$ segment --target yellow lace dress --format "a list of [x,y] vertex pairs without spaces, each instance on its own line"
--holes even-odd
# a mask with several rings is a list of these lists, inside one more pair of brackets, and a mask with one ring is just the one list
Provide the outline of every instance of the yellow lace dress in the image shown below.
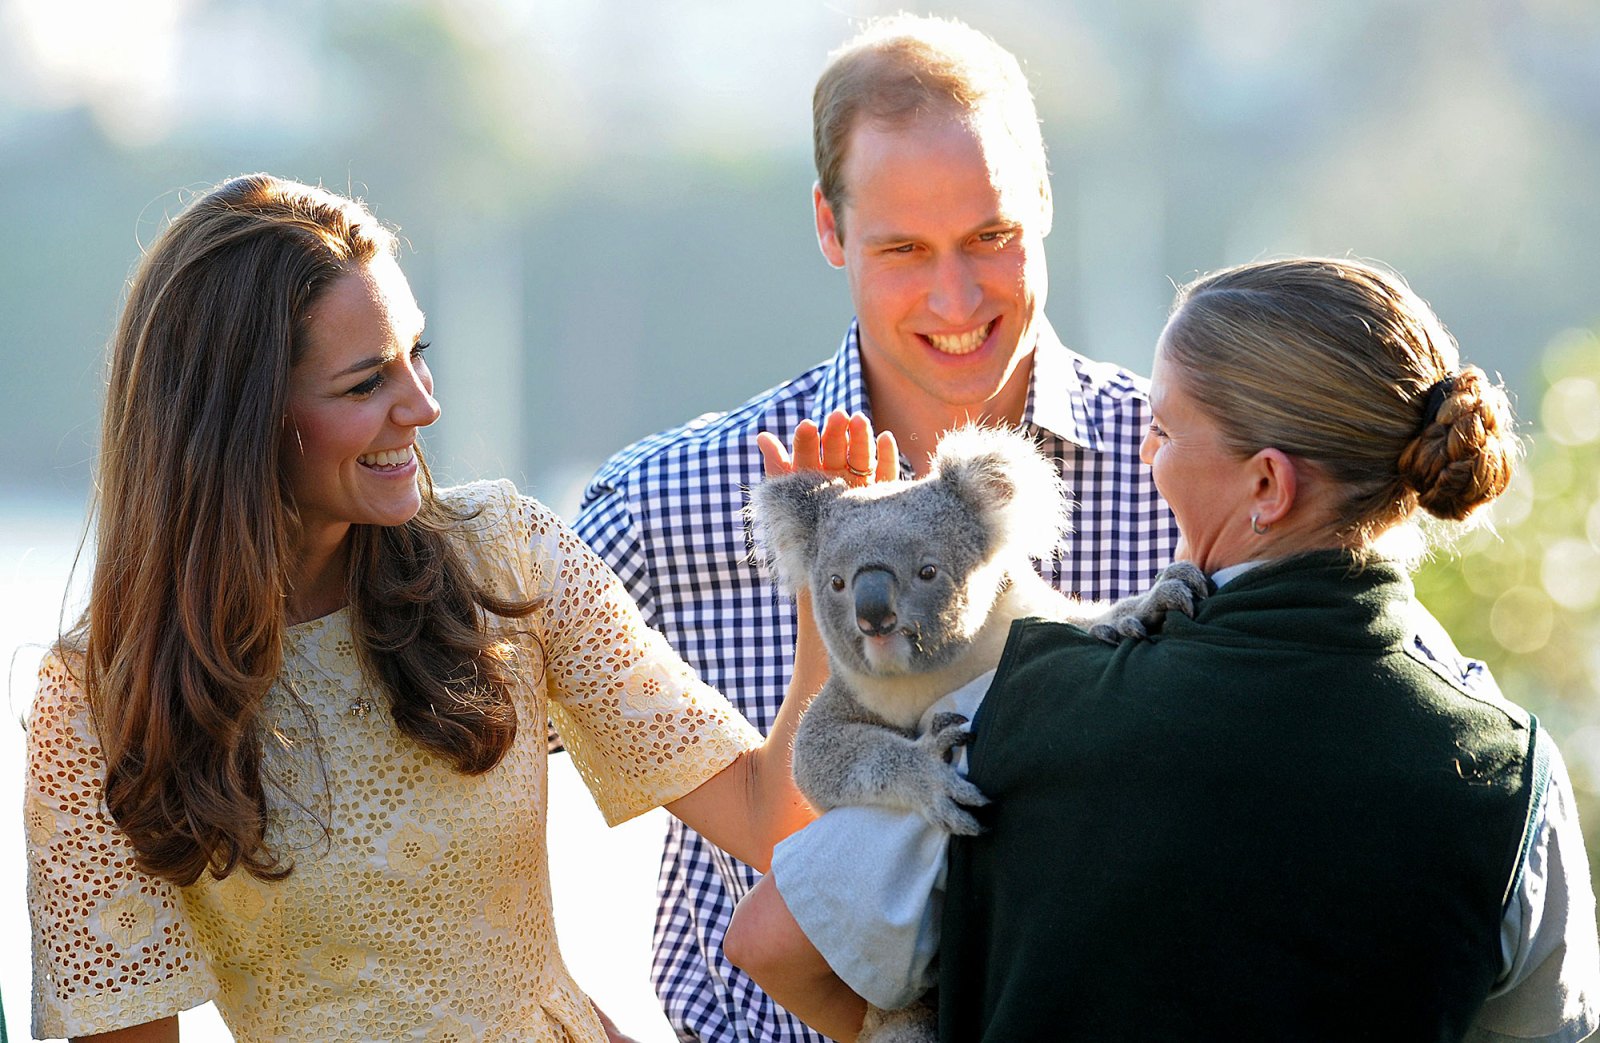
[[33,939],[33,1032],[41,1038],[85,1034],[142,1024],[214,999],[236,1040],[604,1040],[597,1018],[562,964],[554,933],[545,854],[547,712],[554,718],[599,807],[613,824],[686,794],[761,740],[717,692],[703,686],[648,626],[609,570],[549,510],[503,483],[480,483],[440,494],[482,512],[459,531],[469,559],[498,594],[544,599],[517,639],[519,734],[504,761],[484,776],[463,776],[397,732],[384,698],[359,671],[345,611],[291,628],[283,673],[268,702],[262,731],[268,792],[268,845],[293,860],[293,873],[273,884],[241,872],[179,888],[143,873],[101,802],[104,763],[81,689],[58,656],[46,658],[30,722],[25,810]]

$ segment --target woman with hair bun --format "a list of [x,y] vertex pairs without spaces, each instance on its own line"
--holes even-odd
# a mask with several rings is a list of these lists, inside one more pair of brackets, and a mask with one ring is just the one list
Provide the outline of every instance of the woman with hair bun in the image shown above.
[[29,724],[25,810],[33,939],[34,1035],[128,1041],[176,1041],[178,1012],[214,1000],[236,1040],[605,1040],[609,1031],[565,970],[556,946],[545,857],[546,720],[553,718],[596,801],[612,824],[661,805],[746,862],[765,867],[774,842],[811,817],[789,777],[788,748],[800,706],[789,701],[765,741],[646,625],[616,578],[550,510],[501,481],[435,490],[416,439],[439,415],[419,308],[396,259],[395,238],[357,201],[265,174],[220,184],[179,213],[140,261],[113,341],[97,479],[97,534],[90,600],[80,623],[45,660]]
[[[779,846],[772,872],[739,907],[726,947],[777,1000],[842,1039],[854,1038],[863,996],[879,1008],[901,1007],[936,983],[940,1039],[1580,1040],[1600,1026],[1600,957],[1592,885],[1571,789],[1558,751],[1541,723],[1504,699],[1482,664],[1464,657],[1415,597],[1407,569],[1417,513],[1465,520],[1507,488],[1519,451],[1507,396],[1476,367],[1460,365],[1456,346],[1434,314],[1398,277],[1366,264],[1315,258],[1240,265],[1183,288],[1157,348],[1150,389],[1154,420],[1142,448],[1182,533],[1178,554],[1202,566],[1215,588],[1192,617],[1171,616],[1150,639],[1110,646],[1065,623],[1017,623],[993,681],[952,709],[974,716],[968,776],[993,803],[976,811],[985,831],[950,841],[938,898],[910,917],[891,876],[859,867],[917,865],[913,851],[940,852],[920,821],[855,808],[831,812]],[[833,878],[828,848],[852,844],[851,881]]]

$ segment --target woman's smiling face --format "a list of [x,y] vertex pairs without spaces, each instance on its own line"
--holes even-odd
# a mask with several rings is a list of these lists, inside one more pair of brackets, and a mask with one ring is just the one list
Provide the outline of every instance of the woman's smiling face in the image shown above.
[[395,259],[385,254],[338,278],[311,311],[303,355],[291,369],[281,462],[302,527],[302,540],[325,544],[340,539],[352,524],[399,525],[414,517],[421,504],[415,441],[418,429],[434,422],[440,414],[421,341],[424,318]]

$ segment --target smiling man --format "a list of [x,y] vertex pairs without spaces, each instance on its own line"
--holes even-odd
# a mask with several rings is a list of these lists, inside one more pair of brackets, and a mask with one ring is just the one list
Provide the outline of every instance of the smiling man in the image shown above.
[[[1116,367],[1091,361],[1062,347],[1043,314],[1048,285],[1043,243],[1053,216],[1045,154],[1032,97],[1015,58],[984,35],[955,21],[899,16],[873,23],[833,55],[814,92],[815,210],[818,242],[827,261],[845,273],[856,315],[833,358],[727,413],[708,415],[630,446],[605,464],[587,491],[577,529],[620,575],[646,615],[709,683],[723,691],[763,732],[772,725],[789,679],[795,634],[793,605],[775,592],[766,571],[753,563],[743,516],[746,487],[761,480],[760,431],[786,438],[803,419],[820,423],[832,412],[862,413],[898,437],[902,473],[924,474],[940,434],[967,422],[1026,429],[1060,465],[1078,503],[1074,533],[1040,571],[1061,590],[1090,598],[1116,598],[1142,590],[1171,557],[1177,532],[1138,455],[1150,419],[1145,381]],[[684,1040],[820,1040],[723,959],[721,941],[737,900],[756,882],[756,874],[673,821],[665,847],[653,977],[669,1018]]]

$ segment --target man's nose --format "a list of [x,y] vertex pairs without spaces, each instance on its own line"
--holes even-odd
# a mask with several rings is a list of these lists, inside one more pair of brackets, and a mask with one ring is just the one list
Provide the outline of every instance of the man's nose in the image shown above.
[[971,260],[957,252],[936,260],[928,301],[928,308],[933,315],[942,321],[953,325],[963,323],[971,319],[982,300],[982,291],[975,277]]

